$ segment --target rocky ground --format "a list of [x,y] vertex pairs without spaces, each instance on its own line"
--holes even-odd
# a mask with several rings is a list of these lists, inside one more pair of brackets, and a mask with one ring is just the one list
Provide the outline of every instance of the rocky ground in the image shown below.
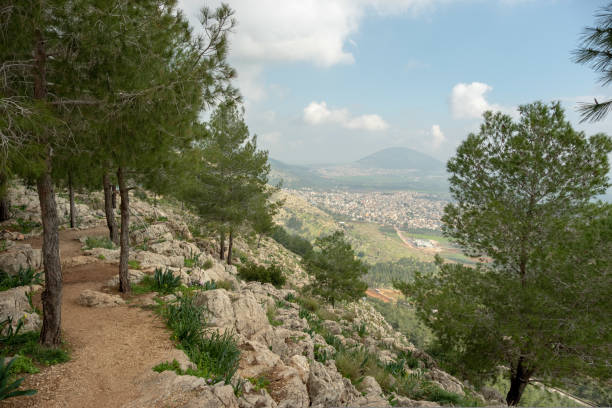
[[[155,201],[143,196],[134,196],[131,201],[134,222],[130,235],[132,246],[130,276],[135,283],[157,268],[169,269],[187,286],[196,286],[193,295],[197,303],[206,307],[205,318],[208,329],[234,332],[241,352],[240,367],[231,384],[209,384],[205,379],[168,371],[157,373],[151,369],[159,362],[177,360],[184,368],[192,364],[183,352],[175,348],[162,321],[150,311],[150,306],[170,299],[151,294],[122,298],[117,293],[117,265],[120,249],[88,248],[87,237],[106,235],[101,194],[78,195],[79,229],[61,231],[61,247],[64,272],[63,334],[73,351],[71,362],[44,369],[38,374],[28,376],[24,385],[40,389],[36,397],[18,397],[5,403],[9,406],[82,407],[90,406],[159,407],[239,407],[243,408],[363,406],[374,407],[401,406],[437,406],[435,402],[413,400],[405,396],[385,392],[373,376],[364,376],[353,384],[339,372],[334,360],[322,356],[333,356],[337,348],[367,350],[383,364],[393,363],[403,351],[419,358],[418,374],[442,389],[460,395],[469,394],[485,403],[484,398],[448,374],[436,368],[435,362],[392,328],[366,301],[335,307],[323,304],[316,313],[306,313],[296,301],[298,290],[310,280],[299,264],[299,258],[267,238],[257,248],[256,239],[244,238],[237,242],[237,260],[281,265],[289,280],[283,289],[267,284],[240,281],[235,266],[227,266],[215,258],[215,240],[210,238],[193,237],[189,227],[194,218],[172,203]],[[37,195],[33,190],[20,186],[10,191],[15,219],[4,223],[4,250],[0,252],[0,268],[10,273],[23,266],[41,269]],[[30,311],[26,293],[40,291],[39,287],[23,287],[0,292],[0,322],[8,316],[19,318]],[[226,282],[229,289],[197,290],[209,281]],[[58,205],[61,216],[67,221],[67,199],[59,195]],[[34,331],[40,324],[40,316],[29,314],[27,328]],[[249,379],[266,378],[266,387],[257,387]],[[29,232],[23,225],[35,226]]]

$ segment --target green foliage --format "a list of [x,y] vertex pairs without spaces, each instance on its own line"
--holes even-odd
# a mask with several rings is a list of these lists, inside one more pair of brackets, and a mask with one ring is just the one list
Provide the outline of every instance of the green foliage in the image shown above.
[[20,396],[30,396],[36,394],[37,391],[32,389],[26,390],[20,390],[18,389],[24,379],[20,378],[14,381],[11,381],[11,371],[12,367],[16,360],[16,358],[11,359],[5,366],[3,357],[0,361],[0,400],[4,400],[10,398]]
[[140,269],[141,267],[140,262],[137,260],[129,260],[128,263],[129,268],[132,269]]
[[252,384],[253,384],[255,391],[259,391],[263,389],[268,390],[270,383],[269,379],[266,376],[262,375],[261,376],[255,377],[249,377],[248,380]]
[[31,358],[23,355],[15,356],[13,364],[10,370],[11,374],[19,374],[23,373],[34,374],[40,372],[40,371],[34,364]]
[[305,269],[315,277],[316,282],[309,287],[315,294],[319,295],[334,305],[336,301],[344,300],[351,301],[364,297],[367,284],[359,279],[367,273],[367,266],[357,258],[350,244],[346,240],[342,231],[337,231],[331,235],[319,238],[315,242],[315,246],[320,249],[311,253],[303,259]]
[[164,371],[173,371],[180,375],[182,371],[178,362],[175,358],[172,362],[163,362],[153,367],[153,371],[160,373]]
[[368,302],[377,310],[394,329],[405,335],[410,342],[420,349],[427,349],[434,338],[433,334],[430,328],[418,317],[414,306],[404,301],[399,300],[395,303],[386,303],[380,300],[372,298],[368,298]]
[[228,290],[228,291],[233,289],[233,284],[231,281],[227,280],[221,280],[216,282],[216,285],[218,289],[223,289]]
[[412,281],[414,274],[417,270],[423,274],[432,274],[436,272],[435,264],[431,262],[424,262],[412,257],[402,258],[394,262],[379,262],[370,266],[367,274],[363,277],[363,281],[367,283],[369,287],[385,287],[392,286],[392,283],[397,280],[406,281]]
[[17,218],[16,223],[11,226],[13,229],[24,234],[28,234],[42,226],[40,222],[35,221],[31,220],[26,220],[22,218]]
[[312,252],[313,247],[310,241],[296,234],[289,234],[282,226],[277,226],[273,231],[271,237],[287,249],[303,257]]
[[262,283],[270,283],[278,288],[285,284],[286,280],[285,276],[284,276],[280,267],[274,264],[267,267],[249,262],[248,263],[239,267],[238,275],[241,278],[248,281],[258,281]]
[[24,325],[24,318],[19,318],[14,328],[13,326],[13,316],[8,316],[4,321],[0,322],[0,343],[6,344],[10,345],[14,343],[17,338],[20,331]]
[[168,294],[172,293],[181,286],[180,276],[178,275],[175,276],[171,270],[167,269],[163,272],[161,268],[156,268],[153,278],[153,289],[161,294]]
[[24,269],[21,265],[18,271],[15,275],[9,275],[5,272],[0,270],[0,291],[4,291],[16,287],[23,286],[38,285],[42,283],[42,272],[35,272],[35,270],[30,267]]
[[288,293],[284,298],[284,300],[288,302],[293,303],[297,302],[297,300],[296,296],[292,293]]
[[303,295],[302,295],[297,298],[297,302],[301,307],[310,312],[316,312],[319,310],[320,306],[320,302],[315,298],[311,296]]
[[194,363],[198,366],[197,370],[187,370],[187,374],[207,378],[212,378],[215,383],[222,380],[228,385],[238,369],[241,353],[237,341],[233,334],[229,332],[221,334],[217,331],[212,331],[201,336],[198,342],[183,345],[187,354]]
[[213,265],[213,261],[211,259],[207,259],[201,266],[204,270],[210,269]]
[[200,255],[201,254],[195,254],[191,253],[189,258],[185,258],[184,261],[184,266],[190,268],[195,267],[200,265],[199,259]]
[[277,311],[277,307],[275,306],[268,306],[266,310],[266,315],[270,324],[273,326],[278,326],[282,325],[282,321],[278,320],[276,320]]
[[97,248],[114,249],[115,247],[114,243],[107,237],[103,237],[87,237],[86,240],[85,245],[87,249]]
[[198,343],[202,335],[203,327],[205,322],[202,316],[205,307],[196,305],[192,296],[182,296],[177,299],[177,301],[166,306],[164,310],[164,316],[170,329],[173,331],[173,338],[184,345],[190,345]]
[[[612,47],[609,40],[609,29],[612,23],[612,3],[606,6],[601,8],[597,13],[596,27],[589,27],[585,28],[582,34],[581,43],[580,47],[573,52],[575,62],[587,65],[600,74],[599,81],[603,86],[608,85],[612,80],[612,69],[610,56],[612,51]],[[588,121],[593,122],[603,120],[608,114],[612,108],[612,100],[599,101],[595,99],[594,103],[581,103],[578,109],[582,117],[582,122]]]
[[518,123],[503,114],[484,113],[484,122],[478,134],[470,134],[448,164],[453,202],[446,207],[443,222],[444,233],[460,245],[467,255],[487,257],[473,268],[436,260],[440,273],[426,276],[417,272],[414,283],[395,285],[415,302],[418,314],[437,336],[433,349],[448,370],[477,384],[495,376],[499,365],[510,366],[512,379],[539,375],[545,378],[581,377],[610,378],[612,370],[606,363],[612,341],[612,299],[609,292],[612,276],[607,272],[612,264],[612,206],[590,201],[607,188],[609,167],[607,155],[612,149],[612,139],[600,134],[587,139],[583,133],[574,131],[566,120],[559,104],[546,105],[536,103],[521,107]]
[[2,340],[0,343],[0,355],[19,355],[26,356],[38,363],[46,365],[53,365],[66,362],[71,358],[67,350],[61,347],[57,348],[48,348],[39,344],[39,332],[32,332],[17,333],[8,340]]

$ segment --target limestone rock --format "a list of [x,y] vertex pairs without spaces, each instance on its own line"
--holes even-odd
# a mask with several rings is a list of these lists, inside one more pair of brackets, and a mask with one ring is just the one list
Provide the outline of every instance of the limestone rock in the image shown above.
[[242,351],[238,373],[241,376],[246,378],[255,377],[268,372],[280,361],[280,357],[271,351],[264,345],[260,343],[252,341],[247,341],[240,346]]
[[235,318],[233,310],[233,306],[227,291],[223,288],[196,293],[194,300],[196,304],[205,306],[206,310],[205,315],[207,324],[213,327],[224,328],[234,328]]
[[251,338],[255,334],[265,328],[271,328],[266,314],[251,292],[245,292],[238,295],[236,295],[233,305],[233,309],[235,318],[235,327],[238,332],[247,338]]
[[38,330],[42,325],[42,321],[40,316],[30,310],[27,293],[38,291],[41,287],[37,285],[30,286],[23,286],[0,292],[0,321],[5,321],[8,317],[12,318],[12,325],[15,329],[19,320],[23,318],[24,325],[21,330],[22,332]]
[[297,369],[279,363],[267,374],[270,384],[268,388],[271,396],[278,404],[278,408],[305,408],[309,406],[310,402],[307,386],[302,381],[299,373]]
[[310,365],[310,373],[307,385],[309,395],[311,402],[311,406],[319,408],[334,406],[339,406],[347,404],[358,398],[360,394],[353,386],[348,379],[342,377],[334,365],[333,361],[328,361],[328,365],[324,365],[314,360]]
[[[128,272],[130,283],[133,284],[141,282],[147,274],[139,270],[135,270],[129,269]],[[107,281],[106,286],[111,287],[118,287],[119,283],[119,276],[117,275]]]
[[140,262],[141,266],[145,268],[149,267],[158,268],[171,267],[175,267],[180,268],[184,266],[184,256],[167,256],[147,251],[141,251],[136,253],[135,259]]
[[119,262],[120,249],[93,248],[88,250],[85,250],[85,254],[106,262]]
[[302,382],[306,384],[308,380],[310,369],[309,363],[307,357],[300,355],[294,355],[288,360],[287,364],[297,370]]
[[219,383],[213,386],[208,386],[205,379],[186,375],[178,375],[172,371],[165,371],[161,373],[150,372],[140,383],[142,393],[141,397],[124,405],[123,408],[179,407],[186,408],[239,408],[238,401],[233,392],[232,386]]
[[432,380],[438,383],[444,390],[458,394],[462,396],[466,395],[464,394],[462,383],[458,379],[445,372],[435,368],[433,368],[428,372],[427,376]]
[[4,251],[0,253],[0,269],[10,275],[14,275],[18,273],[20,267],[25,269],[29,267],[36,270],[42,268],[42,257],[40,249],[34,249],[28,244],[13,244]]
[[238,401],[240,408],[277,408],[277,404],[268,393],[265,389],[261,389],[258,391],[255,390],[253,384],[247,381],[243,384],[243,394]]
[[144,228],[134,230],[130,234],[130,240],[132,244],[138,244],[142,243],[146,241],[151,243],[161,239],[172,240],[173,238],[170,228],[164,223],[157,223],[151,225]]
[[123,304],[126,302],[118,295],[113,295],[92,290],[86,289],[80,294],[79,298],[78,303],[84,306],[91,307],[111,307]]
[[413,400],[407,397],[398,395],[392,392],[393,399],[398,407],[424,407],[428,408],[437,407],[441,405],[431,401],[421,401]]

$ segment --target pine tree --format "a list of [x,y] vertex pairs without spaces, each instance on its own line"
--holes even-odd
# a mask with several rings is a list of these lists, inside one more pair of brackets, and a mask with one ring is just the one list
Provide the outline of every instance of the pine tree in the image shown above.
[[510,388],[505,401],[510,405],[518,405],[525,388],[533,376],[551,381],[568,375],[576,378],[589,375],[610,379],[612,284],[610,272],[612,253],[610,249],[611,207],[590,201],[608,187],[608,154],[612,149],[612,139],[601,134],[587,138],[583,133],[575,131],[565,119],[559,102],[548,106],[540,102],[520,107],[520,118],[516,123],[506,114],[486,112],[479,134],[469,135],[448,163],[453,203],[447,205],[443,218],[443,232],[463,248],[465,255],[479,258],[479,263],[473,268],[455,264],[445,264],[438,258],[439,274],[417,274],[414,284],[395,284],[416,302],[419,314],[438,336],[438,348],[444,358],[458,373],[477,381],[496,376],[499,365],[510,366]]
[[315,281],[311,286],[311,290],[333,304],[337,301],[354,301],[364,296],[368,285],[360,279],[367,273],[368,268],[356,255],[350,244],[346,239],[342,231],[338,231],[328,236],[317,238],[314,245],[318,249],[307,254],[303,259],[305,269],[315,277]]

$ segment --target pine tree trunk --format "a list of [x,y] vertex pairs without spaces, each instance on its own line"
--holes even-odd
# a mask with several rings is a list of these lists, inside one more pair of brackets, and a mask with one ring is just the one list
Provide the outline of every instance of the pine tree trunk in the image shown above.
[[[39,340],[42,345],[48,347],[56,347],[60,345],[62,290],[62,275],[59,245],[58,217],[52,178],[51,173],[51,149],[48,145],[48,140],[43,136],[40,141],[47,146],[44,170],[37,181],[37,185],[43,230],[42,258],[45,271],[45,288],[41,296],[43,308],[43,323]],[[36,41],[34,52],[34,98],[38,100],[45,100],[47,95],[46,78],[46,59],[45,40],[40,29],[36,27],[35,32]]]
[[220,232],[220,249],[219,256],[220,260],[224,260],[225,246],[225,237],[224,232]]
[[116,187],[114,184],[111,187],[111,193],[112,209],[116,209],[117,207],[116,198],[117,194]]
[[10,219],[10,201],[8,195],[8,178],[5,172],[0,172],[0,222]]
[[129,251],[129,191],[126,185],[124,170],[121,166],[117,171],[117,176],[121,201],[120,203],[121,217],[120,246],[119,282],[119,291],[123,293],[130,293],[131,289],[129,279],[128,269]]
[[109,237],[112,242],[119,245],[119,239],[118,230],[113,210],[114,206],[112,203],[114,195],[111,189],[110,180],[109,176],[106,172],[103,176],[104,200],[105,212],[107,224],[109,231]]
[[70,228],[75,228],[76,226],[76,210],[75,205],[74,192],[72,178],[72,173],[69,173],[68,180],[69,187],[70,219]]
[[525,368],[523,359],[524,358],[520,357],[517,365],[516,370],[512,370],[511,375],[511,381],[510,388],[507,394],[506,401],[508,406],[517,406],[521,398],[526,386],[529,382],[530,377],[533,371]]
[[227,258],[227,264],[230,265],[232,264],[232,259],[233,239],[233,229],[230,228],[229,237],[228,251]]
[[260,245],[262,237],[263,234],[259,234],[258,238],[257,247],[259,250],[260,246]]
[[58,218],[54,190],[50,170],[50,158],[47,158],[47,168],[37,183],[43,229],[43,246],[42,251],[45,274],[45,288],[42,294],[43,314],[43,325],[40,336],[41,344],[48,347],[56,347],[60,345],[62,290],[62,274],[59,247]]

